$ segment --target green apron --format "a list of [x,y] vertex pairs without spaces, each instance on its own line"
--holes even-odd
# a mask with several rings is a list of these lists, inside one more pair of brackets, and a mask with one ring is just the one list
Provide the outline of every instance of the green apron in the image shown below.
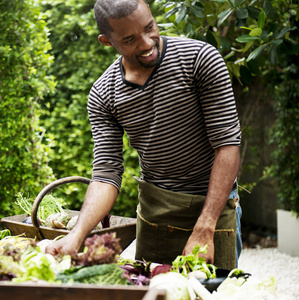
[[[157,187],[138,178],[134,177],[138,183],[139,197],[139,204],[137,207],[136,259],[149,261],[157,263],[164,263],[171,264],[174,259],[179,255],[181,255],[185,245],[201,212],[205,201],[205,196],[186,194],[170,191]],[[214,252],[214,265],[218,267],[231,270],[236,267],[236,222],[235,199],[228,199],[227,203],[218,221],[214,238],[215,251]]]

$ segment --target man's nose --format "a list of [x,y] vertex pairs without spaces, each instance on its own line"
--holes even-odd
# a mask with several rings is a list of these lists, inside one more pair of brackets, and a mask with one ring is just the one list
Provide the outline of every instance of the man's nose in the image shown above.
[[153,45],[152,39],[147,35],[145,34],[140,37],[139,46],[139,50],[150,50],[148,49],[152,48],[152,43]]

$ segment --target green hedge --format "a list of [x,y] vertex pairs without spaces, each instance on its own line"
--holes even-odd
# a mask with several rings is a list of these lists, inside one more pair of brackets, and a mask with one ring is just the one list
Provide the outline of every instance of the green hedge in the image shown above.
[[16,192],[35,195],[45,183],[53,179],[52,171],[48,164],[50,153],[50,148],[43,139],[45,131],[39,124],[40,109],[39,104],[42,98],[54,88],[54,82],[52,77],[48,75],[47,71],[54,58],[48,54],[50,46],[46,24],[42,17],[39,8],[35,6],[33,1],[2,0],[0,4],[0,81],[0,124],[1,128],[0,141],[0,180],[1,184],[0,195],[0,205],[1,211],[0,216],[10,215]]

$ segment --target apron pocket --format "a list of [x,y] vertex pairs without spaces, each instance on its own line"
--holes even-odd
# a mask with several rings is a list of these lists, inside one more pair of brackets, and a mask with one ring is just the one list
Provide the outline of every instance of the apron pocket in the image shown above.
[[173,261],[177,256],[182,254],[184,248],[187,241],[189,237],[192,232],[192,229],[181,228],[175,226],[167,225],[167,232],[166,249],[165,260],[164,258],[165,263],[172,264]]

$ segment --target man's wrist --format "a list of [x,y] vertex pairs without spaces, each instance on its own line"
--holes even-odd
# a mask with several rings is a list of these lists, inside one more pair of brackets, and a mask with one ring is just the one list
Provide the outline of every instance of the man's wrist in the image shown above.
[[207,219],[203,218],[200,216],[197,222],[194,227],[193,231],[195,235],[198,233],[198,235],[202,235],[203,232],[205,232],[205,235],[209,235],[213,236],[215,232],[217,221],[216,223],[213,219],[212,221],[208,221]]

